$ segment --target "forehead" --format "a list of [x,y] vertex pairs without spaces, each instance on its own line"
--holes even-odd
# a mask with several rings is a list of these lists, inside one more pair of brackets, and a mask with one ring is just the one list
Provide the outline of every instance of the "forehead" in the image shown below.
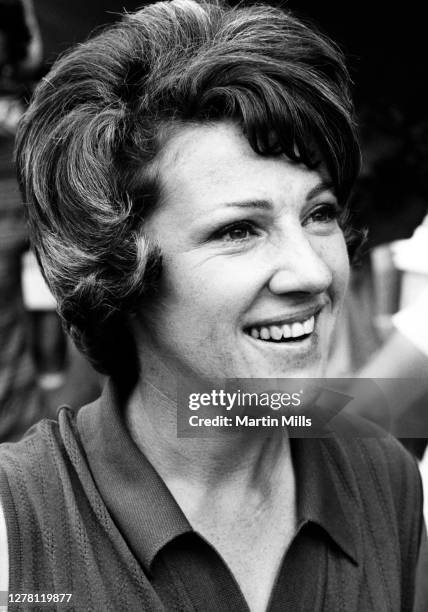
[[207,211],[231,202],[260,199],[279,204],[304,200],[313,189],[328,178],[323,170],[311,170],[304,166],[292,162],[283,156],[273,157],[263,157],[254,152],[239,127],[233,123],[223,123],[185,126],[173,135],[164,148],[159,160],[158,166],[161,188],[161,207],[167,205],[180,207],[181,214],[185,214],[185,209],[191,207],[202,207]]

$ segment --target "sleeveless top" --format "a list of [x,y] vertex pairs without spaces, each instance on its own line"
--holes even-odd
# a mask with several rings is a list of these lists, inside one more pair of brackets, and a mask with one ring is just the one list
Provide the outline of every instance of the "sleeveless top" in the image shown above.
[[[164,610],[137,561],[129,550],[108,513],[93,483],[69,415],[63,412],[60,416],[58,427],[51,421],[44,421],[29,431],[22,443],[4,445],[12,450],[2,450],[0,462],[3,471],[2,498],[8,531],[9,551],[9,593],[72,593],[71,608],[75,610],[144,610],[151,611]],[[15,521],[8,520],[10,516],[16,517]]]
[[[104,446],[124,445],[121,431],[106,438],[91,415],[96,414],[100,424],[105,406],[96,403],[80,410],[77,416],[67,408],[60,411],[58,421],[43,421],[31,429],[19,443],[0,445],[0,492],[7,524],[10,561],[9,593],[72,593],[72,599],[66,609],[116,611],[121,610],[164,611],[165,607],[150,580],[150,574],[138,554],[136,526],[128,520],[129,533],[125,534],[105,500],[108,490],[108,476],[101,488],[92,471],[102,439]],[[307,484],[328,476],[319,489],[320,496],[309,492],[304,503],[316,524],[325,519],[324,527],[332,532],[332,553],[327,555],[326,578],[320,587],[322,598],[314,608],[331,612],[401,612],[413,609],[416,567],[420,546],[422,526],[421,511],[422,499],[419,475],[414,460],[388,435],[379,439],[311,440],[299,441],[301,449],[307,448],[310,455],[318,444],[322,449],[306,475],[297,470],[297,487],[301,476]],[[295,607],[277,608],[283,610],[309,610],[299,604],[310,590],[313,576],[304,575],[296,578]],[[205,611],[204,607],[182,607],[166,609]],[[126,502],[133,513],[138,500],[129,498]],[[53,609],[33,604],[18,609]],[[168,532],[168,518],[163,521]],[[125,478],[126,466],[121,466]],[[162,499],[159,514],[163,514]]]

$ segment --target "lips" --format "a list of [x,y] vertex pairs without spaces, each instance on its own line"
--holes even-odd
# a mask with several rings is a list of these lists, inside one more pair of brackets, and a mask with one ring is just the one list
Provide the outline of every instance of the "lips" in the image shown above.
[[245,328],[245,333],[254,339],[269,342],[290,342],[302,340],[308,337],[313,333],[315,326],[315,318],[323,306],[315,308],[307,309],[305,311],[291,315],[285,319],[273,321],[265,321],[261,323],[252,325]]

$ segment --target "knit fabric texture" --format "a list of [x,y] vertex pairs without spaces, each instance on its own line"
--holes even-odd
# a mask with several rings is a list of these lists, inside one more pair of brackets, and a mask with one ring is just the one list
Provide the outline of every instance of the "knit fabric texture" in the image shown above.
[[[10,592],[71,593],[72,599],[66,608],[78,611],[138,610],[154,612],[165,609],[148,576],[115,524],[94,482],[76,427],[74,413],[62,409],[58,422],[45,420],[31,429],[21,442],[0,446],[0,493],[7,521],[10,562]],[[414,579],[421,534],[421,485],[415,461],[389,436],[377,438],[314,441],[321,444],[323,460],[336,475],[336,483],[345,512],[349,514],[355,527],[356,555],[357,563],[339,551],[328,558],[327,581],[320,591],[322,597],[311,610],[324,610],[328,612],[403,612],[412,610],[414,597]],[[305,584],[312,576],[303,576],[296,584],[294,612],[305,609],[299,603],[304,601]],[[55,607],[26,604],[9,609],[47,610]]]

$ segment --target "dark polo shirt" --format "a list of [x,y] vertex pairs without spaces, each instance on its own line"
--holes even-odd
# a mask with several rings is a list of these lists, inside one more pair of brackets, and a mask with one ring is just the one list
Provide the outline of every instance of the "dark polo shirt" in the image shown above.
[[[78,413],[77,425],[89,466],[97,487],[114,521],[144,570],[167,610],[197,610],[203,612],[248,612],[248,605],[230,570],[215,549],[192,528],[167,487],[153,467],[136,446],[125,426],[118,398],[111,387],[107,387],[101,399]],[[366,536],[361,529],[382,531],[383,526],[370,524],[370,512],[364,517],[364,508],[378,502],[373,496],[377,485],[381,497],[391,495],[390,482],[381,482],[375,473],[355,473],[341,446],[335,441],[308,439],[294,439],[290,442],[296,475],[298,528],[292,542],[284,555],[270,599],[269,611],[324,610],[326,603],[326,594],[331,582],[341,577],[330,571],[333,564],[346,567],[364,583],[365,553],[361,538]],[[341,591],[342,600],[359,598],[357,584],[337,584],[333,587]],[[365,445],[388,446],[391,442],[371,440],[349,442],[359,454],[367,452]],[[364,610],[397,610],[385,600],[382,608],[375,602]],[[386,576],[384,587],[393,598],[397,592],[397,584],[389,584]],[[413,533],[413,555],[418,547],[419,531],[419,527]],[[390,555],[388,550],[381,551],[375,542],[373,556]],[[365,491],[366,480],[374,477],[377,482]],[[355,498],[362,494],[373,497],[358,503]],[[405,455],[398,444],[393,443],[395,453]],[[409,591],[406,597],[412,597],[412,585],[407,585]],[[389,580],[401,580],[398,574]],[[415,564],[410,555],[407,562]],[[357,470],[361,469],[361,456]]]
[[[10,568],[9,585],[10,593],[70,593],[72,610],[168,612],[248,612],[248,607],[232,574],[217,552],[191,527],[160,477],[135,445],[124,424],[123,405],[113,388],[107,388],[101,399],[77,412],[61,410],[57,421],[43,420],[18,443],[0,445],[0,494],[7,524]],[[340,438],[291,440],[291,447],[296,474],[298,529],[281,563],[267,610],[286,612],[413,612],[416,568],[421,547],[422,499],[420,480],[415,462],[399,443],[387,435],[375,437],[369,426],[363,439],[358,429]],[[428,610],[422,599],[417,612]],[[31,604],[18,609],[34,610]]]

